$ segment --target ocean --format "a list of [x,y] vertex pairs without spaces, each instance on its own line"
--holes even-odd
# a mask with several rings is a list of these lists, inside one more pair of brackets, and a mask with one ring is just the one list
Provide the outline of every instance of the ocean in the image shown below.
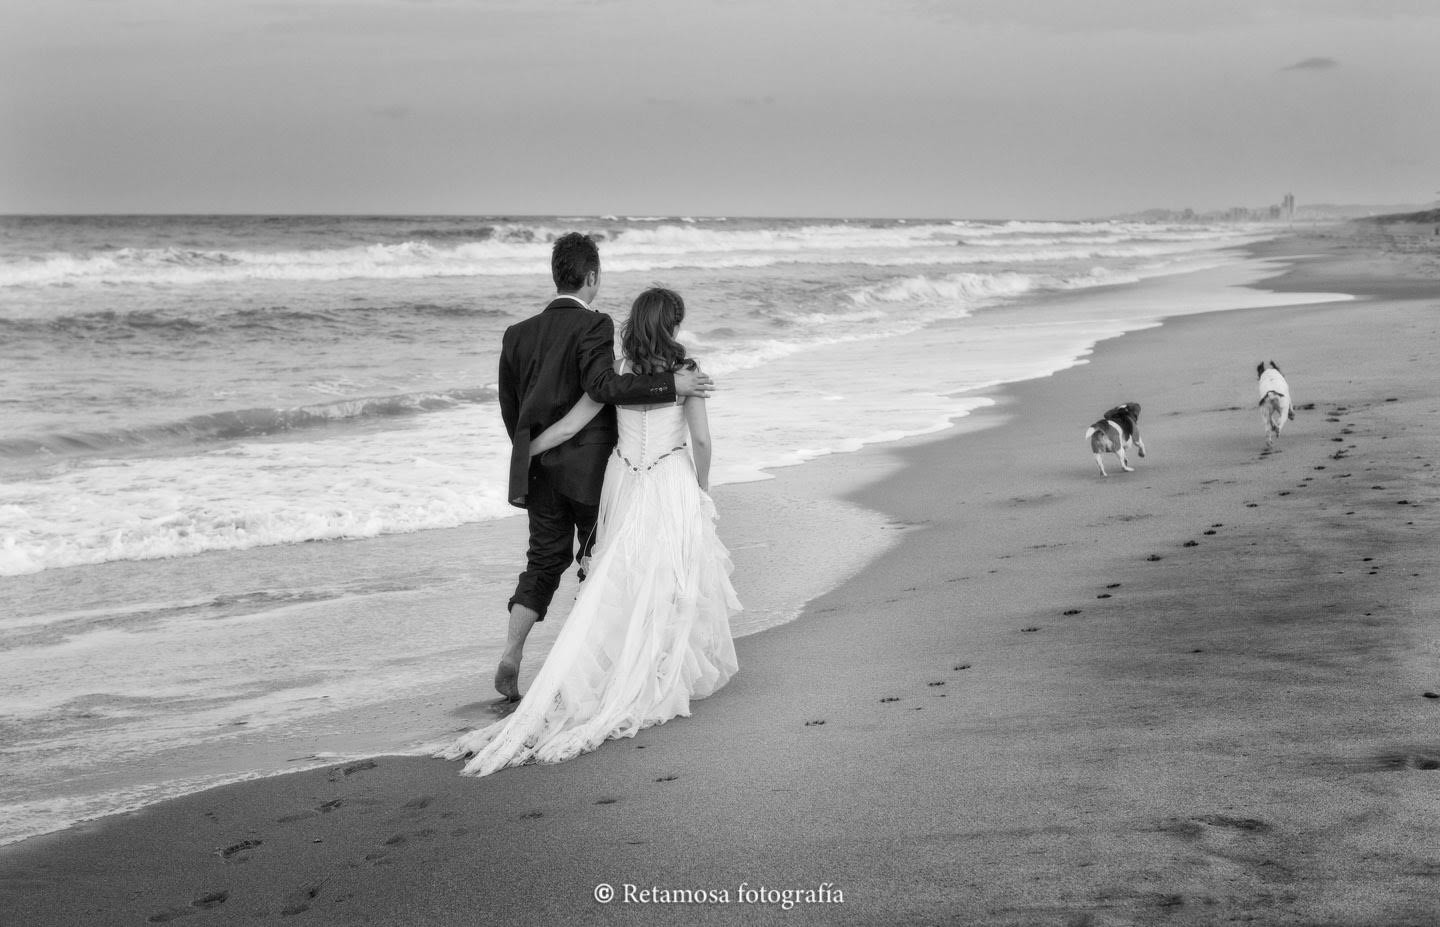
[[[597,308],[622,322],[632,297],[655,283],[681,291],[688,305],[682,340],[721,386],[710,404],[717,486],[757,481],[815,458],[948,429],[992,403],[988,390],[1080,363],[1096,342],[1180,313],[1303,300],[1232,288],[1265,275],[1241,248],[1284,232],[1280,226],[1083,222],[592,217],[0,216],[0,757],[0,843],[209,785],[348,756],[413,749],[448,732],[435,718],[455,713],[443,694],[499,644],[502,620],[475,633],[476,615],[502,609],[523,550],[523,518],[503,501],[508,447],[494,395],[500,334],[549,300],[548,242],[572,229],[600,238],[603,268]],[[748,634],[794,617],[804,602],[879,548],[856,543],[805,584],[771,577],[736,630]],[[1146,282],[1196,280],[1209,272],[1225,281],[1177,300],[1136,299]],[[862,538],[877,531],[871,515],[837,504],[824,523]],[[763,572],[769,561],[760,542],[737,545],[737,566]]]

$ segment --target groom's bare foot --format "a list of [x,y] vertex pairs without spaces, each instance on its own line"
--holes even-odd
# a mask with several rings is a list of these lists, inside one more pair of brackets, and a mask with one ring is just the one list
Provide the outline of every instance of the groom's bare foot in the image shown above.
[[505,699],[512,702],[519,701],[520,697],[518,682],[519,666],[515,663],[502,661],[497,668],[494,680],[494,687]]

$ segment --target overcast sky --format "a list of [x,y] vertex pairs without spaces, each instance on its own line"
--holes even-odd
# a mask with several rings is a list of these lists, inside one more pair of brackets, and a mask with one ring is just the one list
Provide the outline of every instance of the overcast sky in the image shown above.
[[1440,195],[1440,2],[1433,0],[243,0],[0,0],[0,212],[236,212],[867,216],[1081,218],[1159,206],[1205,209],[1270,204],[1292,191],[1300,203],[1426,203]]

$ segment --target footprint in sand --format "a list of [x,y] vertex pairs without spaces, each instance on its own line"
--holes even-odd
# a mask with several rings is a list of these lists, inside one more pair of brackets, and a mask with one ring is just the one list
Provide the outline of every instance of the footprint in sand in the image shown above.
[[1031,627],[1027,627],[1020,629],[1022,633],[1031,633],[1039,631],[1041,627],[1035,626]]
[[1101,593],[1096,596],[1097,599],[1107,599],[1113,596],[1109,593]]
[[335,799],[318,805],[314,808],[299,812],[276,819],[276,823],[289,823],[314,817],[323,814],[327,814],[335,810],[345,803],[343,799]]
[[1207,529],[1202,533],[1207,536],[1212,536],[1218,533],[1213,529]]
[[669,775],[667,776],[660,777],[655,780],[658,784],[658,782],[670,782],[678,780],[679,776],[677,775]]
[[953,670],[956,671],[960,671],[965,670],[971,668],[972,664],[965,663],[967,664],[958,664],[954,665]]
[[943,686],[946,684],[944,681],[933,681],[927,684],[931,687],[936,687]]
[[1440,755],[1433,750],[1420,750],[1383,754],[1377,758],[1383,769],[1411,769],[1427,771],[1440,770]]
[[596,801],[595,804],[600,805],[606,805],[618,803],[619,799],[611,797],[603,798]]
[[1163,559],[1163,557],[1157,554],[1150,554],[1146,559],[1151,562],[1159,561]]
[[1222,815],[1209,815],[1191,819],[1196,822],[1214,827],[1225,828],[1254,833],[1265,833],[1271,830],[1271,826],[1261,820],[1253,818],[1239,818]]
[[[1198,546],[1199,542],[1194,540],[1189,540],[1184,542],[1183,546],[1188,548]],[[1282,493],[1283,496],[1286,493]]]
[[[343,767],[338,770],[339,777],[346,777],[378,767],[378,764],[372,760],[363,760]],[[338,781],[336,772],[332,772],[328,780],[332,782]]]
[[422,796],[411,800],[402,807],[407,810],[421,810],[427,808],[434,800],[432,796]]
[[1231,859],[1253,837],[1270,833],[1272,826],[1260,819],[1218,814],[1212,814],[1185,818],[1170,818],[1160,822],[1158,829],[1195,844],[1207,852]]
[[1440,749],[1426,745],[1410,745],[1397,748],[1362,758],[1351,756],[1339,757],[1321,762],[1325,765],[1337,767],[1353,773],[1402,772],[1411,770],[1428,771],[1440,771]]
[[804,726],[823,726],[827,722],[822,719],[817,719],[815,720],[809,720],[804,722]]
[[883,703],[897,702],[901,700],[899,697],[884,697],[879,700],[882,704]]
[[[1063,612],[1062,611],[1062,615],[1067,616],[1072,616],[1077,615],[1082,613],[1082,610],[1078,609],[1070,609]],[[1026,630],[1035,630],[1033,629],[1023,629]]]
[[264,841],[258,840],[245,840],[216,851],[226,861],[244,862],[249,858],[246,852],[262,845]]
[[281,916],[293,916],[308,910],[311,902],[317,898],[324,885],[323,881],[305,886],[293,892],[285,898],[285,906],[281,911]]
[[[430,828],[426,828],[416,831],[412,831],[407,834],[398,834],[386,841],[387,845],[393,841],[396,845],[406,842],[410,839],[428,839],[434,836],[436,831]],[[533,812],[534,816],[539,816],[541,812]]]

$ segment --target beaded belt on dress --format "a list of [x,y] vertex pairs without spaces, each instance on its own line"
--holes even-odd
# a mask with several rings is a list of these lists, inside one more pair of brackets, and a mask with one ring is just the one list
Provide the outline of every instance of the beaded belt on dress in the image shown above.
[[[671,449],[658,457],[647,466],[643,470],[648,471],[654,468],[660,461],[673,454],[686,448],[688,441]],[[634,472],[640,472],[641,468],[633,464],[628,458],[623,455],[617,446],[615,451],[616,455]]]

